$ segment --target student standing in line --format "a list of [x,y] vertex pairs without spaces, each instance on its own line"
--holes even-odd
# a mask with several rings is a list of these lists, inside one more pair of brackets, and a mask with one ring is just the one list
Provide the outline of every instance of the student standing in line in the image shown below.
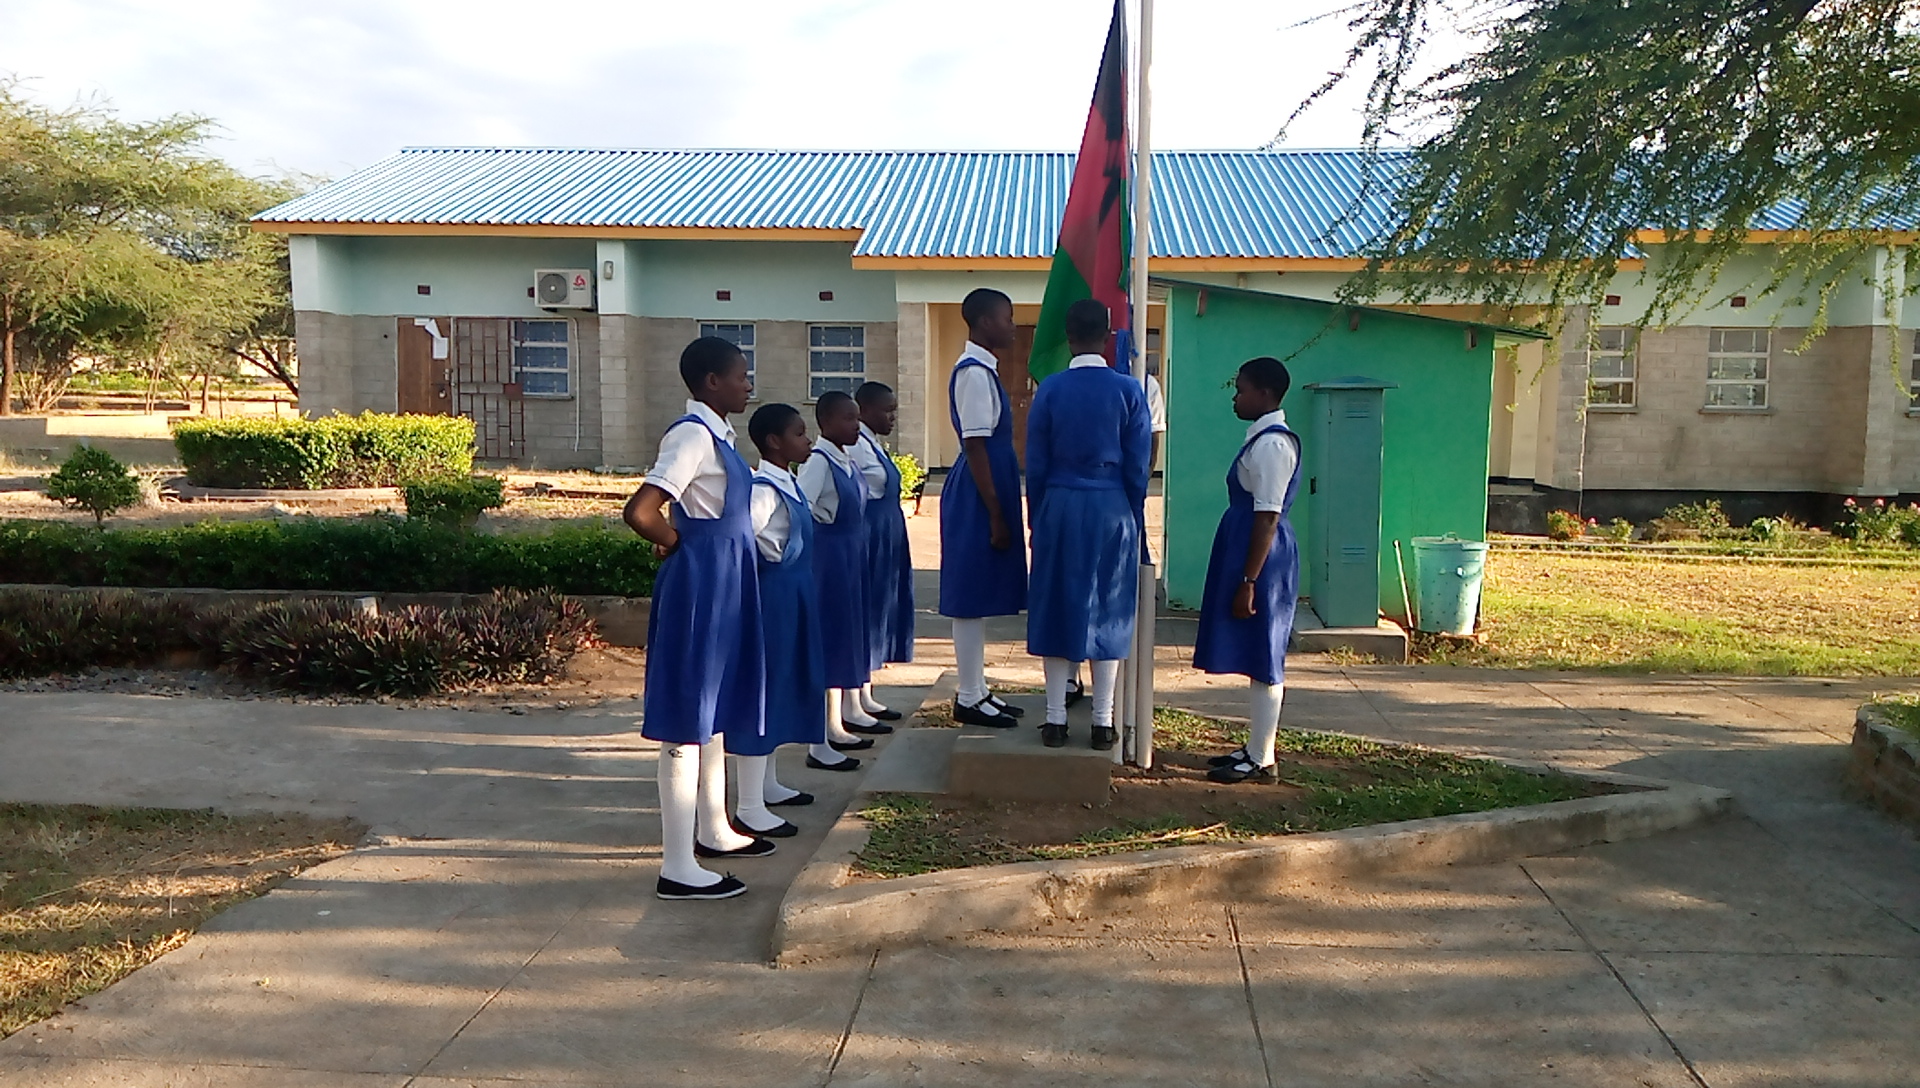
[[944,482],[940,500],[942,554],[939,613],[950,618],[959,683],[953,711],[955,722],[1002,728],[1014,727],[1023,712],[988,692],[985,675],[986,617],[1019,614],[1027,605],[1027,564],[1021,512],[1020,471],[1013,440],[1013,419],[1009,398],[999,376],[997,352],[1009,350],[1017,341],[1012,302],[1003,292],[981,287],[967,294],[960,309],[970,337],[949,378],[950,417],[962,450]]
[[[774,852],[773,841],[736,832],[727,817],[725,756],[719,736],[736,731],[757,735],[764,730],[764,652],[756,552],[750,509],[751,472],[734,447],[735,431],[726,416],[746,409],[753,389],[744,356],[736,346],[718,337],[701,337],[685,347],[678,367],[691,396],[684,414],[664,434],[654,466],[624,510],[624,520],[665,558],[656,577],[650,616],[642,736],[659,742],[658,777],[664,859],[655,894],[664,899],[722,899],[745,892],[742,881],[701,868],[695,857],[758,857]],[[662,510],[671,501],[671,519]]]
[[1204,587],[1193,667],[1208,673],[1244,675],[1250,679],[1250,736],[1243,748],[1211,760],[1210,779],[1224,783],[1275,781],[1274,750],[1283,695],[1285,655],[1297,601],[1297,547],[1288,516],[1298,484],[1299,440],[1288,428],[1281,403],[1290,387],[1290,373],[1278,359],[1260,356],[1243,364],[1236,378],[1233,405],[1238,419],[1251,421],[1244,444],[1225,476],[1230,501],[1217,530]]
[[771,807],[809,805],[812,795],[784,787],[776,778],[774,754],[781,744],[822,744],[825,740],[825,668],[815,574],[812,570],[814,526],[811,510],[790,470],[811,455],[811,445],[803,415],[790,404],[764,404],[749,420],[749,434],[762,459],[753,479],[750,507],[757,552],[762,626],[766,647],[766,729],[760,733],[727,732],[726,749],[735,757],[737,802],[734,812],[735,828],[745,834],[781,838],[797,835],[799,828],[770,811]]
[[[871,667],[876,673],[888,663],[904,663],[912,661],[915,623],[913,572],[905,517],[901,507],[901,475],[879,439],[892,435],[897,424],[898,400],[892,388],[880,382],[865,382],[854,393],[860,420],[860,441],[849,451],[866,487],[865,524],[867,530]],[[897,721],[901,714],[884,706],[874,697],[871,682],[858,692],[858,710],[880,721]],[[849,721],[868,724],[850,715]],[[850,711],[855,700],[848,699]]]
[[1141,383],[1113,369],[1100,353],[1110,334],[1110,315],[1104,303],[1086,298],[1070,305],[1065,316],[1066,334],[1073,356],[1067,370],[1042,382],[1029,411],[1026,448],[1027,494],[1032,524],[1032,588],[1027,629],[1029,653],[1044,658],[1048,707],[1041,737],[1048,748],[1067,744],[1067,688],[1079,661],[1091,661],[1092,748],[1110,750],[1118,737],[1112,721],[1119,662],[1128,655],[1133,639],[1152,429]]
[[[859,439],[859,417],[854,400],[843,391],[829,391],[819,396],[814,410],[820,436],[796,476],[816,523],[812,563],[819,595],[826,681],[826,743],[813,746],[806,765],[820,769],[853,770],[860,762],[841,753],[872,748],[873,740],[853,736],[842,720],[846,693],[857,692],[870,678],[868,627],[866,533],[864,523],[865,489],[847,452]],[[852,732],[883,733],[892,729],[875,721],[871,725],[851,724]]]

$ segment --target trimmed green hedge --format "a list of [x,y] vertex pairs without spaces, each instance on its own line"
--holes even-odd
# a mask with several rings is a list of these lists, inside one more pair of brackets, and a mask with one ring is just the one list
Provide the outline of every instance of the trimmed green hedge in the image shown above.
[[278,521],[210,521],[174,528],[101,530],[71,523],[20,520],[0,522],[0,581],[88,586],[483,593],[498,589],[551,589],[564,594],[649,596],[658,562],[649,544],[627,531],[609,526],[564,526],[540,533],[490,535],[427,521],[373,515],[349,519],[302,517]]
[[216,488],[273,488],[306,489],[397,486],[414,480],[470,474],[473,460],[474,424],[464,417],[383,414],[367,412],[357,416],[332,415],[314,419],[189,419],[174,424],[173,440],[189,481],[196,486]]

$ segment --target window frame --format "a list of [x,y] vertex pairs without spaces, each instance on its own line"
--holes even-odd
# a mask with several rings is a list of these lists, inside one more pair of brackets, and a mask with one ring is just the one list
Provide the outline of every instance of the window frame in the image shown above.
[[[757,361],[757,324],[753,321],[725,320],[701,320],[699,324],[699,336],[704,337],[711,335],[727,339],[741,349],[747,360],[749,381],[754,384],[755,390],[752,399],[758,400]],[[719,332],[721,328],[745,329],[747,333],[748,343],[744,344]]]
[[1908,403],[1906,412],[1909,416],[1920,417],[1920,336],[1916,336],[1909,358],[1910,366],[1909,370]]
[[[833,323],[808,323],[808,338],[807,403],[815,403],[826,390],[816,384],[822,380],[835,382],[848,379],[853,384],[844,390],[850,395],[867,380],[867,327],[863,324]],[[822,353],[842,353],[857,357],[858,368],[845,370],[820,370],[816,368],[816,356]],[[815,344],[816,334],[827,329],[852,330],[857,334],[857,344],[843,346]]]
[[[1640,336],[1639,330],[1632,326],[1599,326],[1594,328],[1587,345],[1588,379],[1587,406],[1590,410],[1609,411],[1633,411],[1638,409],[1638,351]],[[1624,376],[1595,379],[1593,367],[1597,358],[1616,358],[1622,359]],[[1595,389],[1601,385],[1626,388],[1626,400],[1604,401],[1595,399]],[[1622,340],[1618,348],[1603,348],[1600,343],[1601,335],[1618,332]]]
[[[1771,362],[1772,330],[1768,328],[1734,327],[1715,327],[1708,330],[1709,338],[1706,371],[1706,399],[1702,410],[1712,412],[1764,412],[1772,410],[1771,395]],[[1759,359],[1761,372],[1759,378],[1714,378],[1714,362],[1721,359]],[[1712,400],[1715,388],[1759,387],[1760,404],[1717,404]],[[1715,350],[1714,343],[1728,333],[1738,333],[1763,337],[1759,349],[1742,351]]]
[[[554,400],[572,399],[575,394],[574,379],[575,347],[577,331],[574,319],[542,317],[538,318],[510,318],[508,329],[508,345],[511,375],[523,398]],[[522,326],[533,323],[561,325],[567,335],[560,345],[564,350],[566,359],[564,367],[524,367],[521,360],[520,349],[527,346],[552,347],[556,342],[527,340],[521,338]],[[534,392],[527,389],[523,374],[529,370],[541,374],[556,373],[563,375],[564,389],[559,392]]]

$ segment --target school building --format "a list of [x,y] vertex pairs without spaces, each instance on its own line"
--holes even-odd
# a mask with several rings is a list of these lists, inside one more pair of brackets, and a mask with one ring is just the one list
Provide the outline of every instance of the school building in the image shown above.
[[[871,378],[896,387],[902,406],[896,445],[939,468],[957,453],[947,418],[946,371],[965,339],[958,303],[978,285],[1006,290],[1028,329],[1038,311],[1073,159],[1060,153],[411,149],[258,216],[256,228],[289,234],[304,412],[452,412],[476,419],[481,457],[541,467],[643,467],[685,398],[676,370],[679,348],[703,332],[730,337],[749,351],[760,399],[800,403]],[[1729,268],[1685,323],[1636,335],[1627,326],[1645,295],[1636,261],[1599,309],[1573,311],[1554,339],[1501,348],[1484,369],[1490,412],[1466,424],[1483,430],[1497,525],[1582,501],[1589,515],[1646,517],[1685,497],[1720,494],[1747,515],[1783,509],[1817,517],[1845,497],[1920,493],[1920,404],[1912,333],[1898,330],[1905,292],[1891,250],[1830,301],[1827,331],[1805,344],[1813,306],[1759,299],[1767,264],[1761,251]],[[1361,263],[1354,255],[1387,210],[1378,190],[1350,217],[1365,187],[1360,151],[1157,152],[1151,247],[1155,275],[1278,295],[1327,300]],[[1155,300],[1145,320],[1170,401],[1219,393],[1181,384],[1181,346]],[[1020,422],[1030,395],[1019,350],[1002,365]],[[1423,306],[1421,313],[1476,321],[1475,307]]]

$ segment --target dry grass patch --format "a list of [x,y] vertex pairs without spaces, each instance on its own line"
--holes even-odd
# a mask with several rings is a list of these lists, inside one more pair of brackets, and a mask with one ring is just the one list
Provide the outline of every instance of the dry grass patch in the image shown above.
[[365,830],[349,821],[290,816],[229,816],[209,811],[0,804],[0,1038],[57,1012],[63,1005],[98,991],[184,943],[204,921],[228,907],[262,894],[303,869],[346,853]]
[[1689,562],[1636,557],[1604,557],[1500,551],[1489,556],[1480,630],[1487,638],[1483,647],[1416,639],[1415,659],[1438,663],[1534,668],[1597,668],[1623,671],[1763,675],[1920,675],[1920,567],[1800,566],[1738,562]]

